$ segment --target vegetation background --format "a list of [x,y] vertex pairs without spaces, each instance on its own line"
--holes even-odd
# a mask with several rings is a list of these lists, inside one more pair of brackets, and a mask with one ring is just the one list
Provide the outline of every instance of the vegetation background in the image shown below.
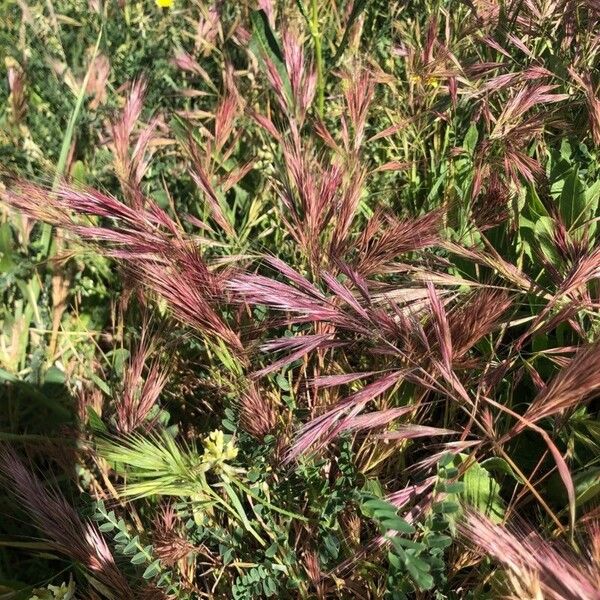
[[600,5],[596,0],[215,0],[4,0],[0,5],[0,216],[0,597],[32,599],[234,598],[599,599],[600,585],[599,275]]

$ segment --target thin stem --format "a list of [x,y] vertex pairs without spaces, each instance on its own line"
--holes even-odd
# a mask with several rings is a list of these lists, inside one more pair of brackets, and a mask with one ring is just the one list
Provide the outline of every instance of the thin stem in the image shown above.
[[320,118],[323,118],[324,110],[324,74],[322,48],[322,41],[319,29],[317,0],[311,0],[311,21],[310,26],[313,39],[316,63],[317,77],[317,111]]

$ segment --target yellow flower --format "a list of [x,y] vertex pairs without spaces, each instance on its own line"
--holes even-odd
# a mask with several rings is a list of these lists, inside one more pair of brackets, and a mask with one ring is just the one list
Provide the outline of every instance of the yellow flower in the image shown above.
[[169,8],[172,6],[173,2],[173,0],[155,0],[157,5],[158,6],[162,8]]
[[225,463],[225,462],[236,458],[238,451],[232,440],[225,444],[224,434],[222,430],[217,430],[210,433],[203,441],[204,453],[202,460],[205,466],[217,472],[233,472],[236,470]]

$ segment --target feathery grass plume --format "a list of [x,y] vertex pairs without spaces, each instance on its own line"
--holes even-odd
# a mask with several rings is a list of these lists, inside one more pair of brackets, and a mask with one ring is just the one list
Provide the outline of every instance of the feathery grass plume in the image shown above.
[[214,114],[214,123],[213,132],[206,131],[206,141],[202,144],[195,138],[190,129],[187,139],[182,145],[190,161],[190,175],[201,192],[214,220],[230,238],[235,238],[235,232],[232,224],[224,208],[223,194],[240,180],[251,170],[253,162],[249,161],[244,165],[232,169],[223,176],[218,176],[221,165],[227,161],[235,148],[241,132],[234,128],[240,111],[241,100],[232,83],[226,94],[221,98]]
[[141,208],[144,204],[144,198],[141,188],[141,181],[148,168],[153,152],[150,145],[154,138],[158,120],[154,119],[148,124],[143,127],[135,140],[133,139],[136,126],[140,118],[143,106],[143,102],[147,87],[147,82],[143,79],[139,79],[132,82],[122,112],[110,125],[115,171],[120,182],[123,193],[133,208]]
[[397,384],[404,375],[404,371],[397,371],[385,375],[339,402],[334,407],[318,417],[313,419],[301,428],[287,454],[286,461],[290,462],[310,450],[315,451],[322,448],[342,431],[348,428],[348,424],[362,411],[369,402]]
[[308,385],[313,386],[318,389],[344,385],[362,379],[364,379],[375,374],[375,372],[361,372],[359,373],[349,373],[334,375],[321,375],[308,381]]
[[219,202],[217,195],[210,182],[208,175],[205,171],[199,158],[195,150],[191,151],[193,169],[191,173],[192,178],[197,186],[203,193],[207,204],[211,212],[211,215],[215,222],[230,236],[235,236],[234,231],[225,214]]
[[342,137],[346,151],[349,153],[357,153],[363,143],[369,108],[373,99],[375,92],[375,84],[373,76],[368,70],[363,68],[359,70],[358,74],[346,75],[347,83],[344,95],[348,113],[348,120],[344,115],[342,118]]
[[558,373],[534,399],[523,416],[524,420],[513,427],[513,434],[524,430],[528,423],[534,423],[542,419],[564,411],[575,409],[583,403],[588,401],[600,391],[600,373],[596,367],[600,358],[600,341],[579,348],[567,366],[561,369]]
[[450,435],[458,435],[459,432],[453,430],[441,428],[422,425],[415,425],[411,424],[405,425],[403,424],[396,426],[395,430],[382,433],[377,435],[378,438],[389,440],[396,440],[413,439],[423,437],[432,437]]
[[386,496],[386,500],[399,509],[413,503],[434,486],[436,479],[435,477],[429,477],[419,484],[410,484],[401,489]]
[[131,432],[143,425],[147,428],[151,428],[154,423],[147,421],[148,415],[155,405],[168,378],[168,371],[162,367],[158,358],[151,358],[156,349],[148,329],[148,323],[143,323],[140,341],[133,352],[124,371],[122,391],[115,397],[116,424],[119,432],[126,434]]
[[272,432],[277,423],[277,413],[273,402],[265,391],[258,389],[256,385],[252,384],[242,395],[240,399],[240,405],[241,409],[240,422],[241,428],[257,438],[261,439],[266,435]]
[[199,76],[212,88],[214,89],[214,83],[212,79],[205,69],[195,60],[193,56],[183,50],[179,50],[172,59],[173,63],[180,69]]
[[313,64],[307,61],[304,54],[304,48],[297,34],[288,29],[283,32],[282,39],[282,44],[283,56],[290,82],[291,91],[294,102],[294,118],[297,120],[299,128],[304,123],[306,116],[315,96],[317,81],[317,75]]
[[[296,313],[298,315],[290,318],[290,322],[332,321],[339,315],[339,311],[328,303],[324,294],[295,271],[292,286],[258,274],[240,274],[232,276],[226,283],[227,289],[233,293],[232,300],[239,302],[247,302],[251,304],[261,304],[277,310]],[[286,273],[294,270],[288,267]]]
[[428,281],[427,285],[433,328],[444,371],[449,374],[452,370],[453,352],[451,333],[445,309],[443,304],[432,283]]
[[182,534],[183,530],[183,526],[172,503],[167,503],[162,505],[161,509],[157,514],[154,521],[153,550],[156,555],[166,566],[171,567],[177,564],[180,560],[184,559],[194,551],[194,545]]
[[600,247],[591,250],[583,255],[579,260],[574,263],[559,287],[555,297],[551,304],[565,296],[570,297],[575,296],[582,291],[585,299],[586,287],[592,280],[597,278],[600,274]]
[[49,490],[26,468],[13,450],[5,445],[0,450],[0,473],[12,492],[40,530],[47,536],[58,552],[71,558],[87,569],[100,586],[97,590],[109,598],[133,600],[136,596],[116,564],[108,546],[95,524],[83,522],[71,504],[55,490]]
[[483,288],[471,294],[466,301],[455,306],[448,314],[448,325],[452,342],[454,360],[462,358],[475,344],[499,325],[499,321],[512,305],[512,300],[508,292],[504,290],[491,288]]
[[[540,76],[545,76],[544,72],[533,72],[531,77],[516,78],[515,82],[524,81],[520,88],[512,89],[508,100],[502,103],[502,110],[497,117],[493,116],[488,103],[483,104],[483,113],[487,122],[486,126],[491,129],[489,135],[480,142],[475,151],[475,174],[473,179],[472,194],[473,199],[478,196],[485,179],[493,177],[497,173],[501,173],[504,180],[512,183],[515,188],[519,189],[521,178],[531,184],[545,175],[539,161],[529,155],[528,146],[532,140],[539,138],[547,125],[559,121],[554,113],[545,107],[567,100],[569,96],[565,94],[552,93],[558,86],[532,82]],[[538,106],[537,113],[530,112]]]
[[260,348],[263,352],[287,350],[291,352],[254,373],[253,377],[258,378],[275,371],[290,363],[302,358],[318,348],[323,349],[336,345],[331,334],[319,334],[309,335],[307,334],[294,337],[287,337],[271,340],[263,344]]
[[214,148],[216,152],[221,152],[227,141],[228,142],[234,129],[235,120],[238,115],[238,109],[239,102],[234,92],[230,91],[219,103],[216,110],[214,120]]
[[202,487],[206,485],[205,475],[209,468],[203,461],[202,454],[196,451],[195,446],[179,445],[169,433],[151,433],[145,437],[135,433],[123,439],[99,441],[98,454],[110,463],[122,469],[126,468],[127,480],[120,493],[138,498],[154,495],[183,496],[192,496],[201,493]]
[[[232,301],[263,305],[280,311],[293,313],[286,318],[286,323],[304,323],[327,322],[341,329],[358,334],[369,335],[373,331],[370,319],[371,315],[367,313],[349,290],[326,271],[322,271],[321,277],[335,295],[327,296],[306,278],[279,259],[269,258],[265,260],[290,280],[293,286],[258,274],[243,273],[232,276],[225,285],[232,293]],[[323,335],[322,342],[326,346],[334,342],[325,334],[317,334]],[[282,340],[276,344],[301,345],[301,341],[294,342]],[[363,283],[361,291],[368,295],[367,285]],[[351,309],[347,311],[345,304]]]
[[539,585],[545,598],[556,600],[600,600],[600,572],[597,566],[578,556],[572,555],[567,548],[552,545],[533,531],[529,531],[522,525],[505,526],[496,524],[484,515],[470,511],[466,511],[464,518],[459,524],[458,529],[462,536],[508,569],[523,589],[532,589],[532,577]]
[[285,221],[291,221],[287,226],[288,230],[315,266],[319,266],[326,253],[322,236],[330,223],[340,202],[339,197],[343,182],[343,170],[339,164],[319,159],[312,148],[301,145],[299,141],[282,143],[282,152],[286,169],[287,178],[278,182],[277,189],[282,203],[289,212],[289,216],[284,216]]
[[277,129],[270,118],[252,112],[253,117],[278,143],[285,167],[280,174],[275,173],[274,182],[285,211],[282,218],[289,232],[307,255],[314,270],[318,270],[330,253],[336,255],[342,251],[357,209],[367,172],[360,164],[358,149],[362,143],[368,108],[373,92],[373,82],[366,72],[355,81],[351,77],[346,96],[350,118],[342,117],[342,133],[346,148],[343,152],[320,122],[316,127],[337,151],[331,156],[325,154],[306,136],[300,134],[306,110],[314,95],[315,76],[311,66],[307,66],[301,47],[291,34],[284,35],[284,58],[288,63],[292,93],[298,96],[294,103],[297,107],[290,107],[280,74],[270,60],[266,59],[268,73],[289,127],[288,134],[284,136]]
[[134,433],[123,439],[101,440],[98,445],[98,454],[128,476],[122,488],[122,495],[140,498],[155,495],[200,497],[214,494],[208,486],[206,476],[209,471],[225,478],[232,478],[240,470],[229,464],[237,455],[238,451],[232,439],[226,442],[222,431],[217,430],[212,432],[202,440],[204,452],[199,453],[195,443],[189,444],[178,442],[166,431],[150,433],[145,436]]
[[[389,409],[374,411],[363,415],[359,415],[345,420],[342,430],[358,431],[383,427],[398,418],[416,410],[416,406],[409,406],[407,407],[393,408]],[[397,427],[409,427],[411,426],[399,425],[394,429],[393,435],[397,431]],[[381,434],[384,436],[387,434]]]
[[[500,224],[508,219],[509,214],[508,210],[510,194],[507,184],[502,179],[498,173],[492,171],[486,179],[485,185],[483,185],[480,193],[473,199],[471,211],[473,219],[479,231],[484,231]],[[475,192],[475,185],[471,191]]]
[[377,210],[361,233],[356,245],[356,258],[354,262],[354,269],[364,277],[381,273],[391,262],[402,254],[419,251],[436,245],[441,241],[440,234],[443,214],[441,210],[432,211],[420,217],[412,219],[400,219],[390,214],[385,214],[381,210]]
[[[156,204],[146,199],[144,207],[132,208],[110,195],[91,189],[79,189],[65,184],[52,193],[41,187],[24,182],[20,182],[1,195],[9,204],[31,216],[70,230],[83,240],[98,244],[98,250],[106,255],[120,260],[131,275],[166,301],[177,318],[203,333],[224,340],[239,356],[244,352],[237,334],[224,322],[217,311],[218,301],[223,299],[223,276],[211,272],[196,248],[177,224]],[[91,215],[113,219],[113,226],[80,225],[71,215],[71,211],[80,215]]]
[[597,92],[592,82],[592,78],[590,72],[584,72],[580,74],[570,65],[568,69],[569,74],[575,83],[584,91],[588,113],[588,121],[594,143],[600,146],[600,99]]
[[324,600],[326,597],[326,592],[324,582],[323,583],[324,574],[321,569],[318,552],[309,550],[304,553],[303,560],[303,565],[315,591],[318,600]]
[[[533,108],[537,106],[560,102],[569,98],[567,94],[550,93],[557,89],[558,85],[533,84],[535,85],[525,85],[512,96],[504,106],[500,114],[495,121],[494,127],[490,134],[489,139],[492,140],[506,138],[518,128],[522,128],[523,124],[522,117]],[[537,121],[534,120],[530,123],[536,123],[537,128]]]

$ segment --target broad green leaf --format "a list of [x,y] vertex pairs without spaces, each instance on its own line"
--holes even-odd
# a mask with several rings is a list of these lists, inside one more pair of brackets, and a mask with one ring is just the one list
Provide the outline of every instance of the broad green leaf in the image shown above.
[[593,218],[597,214],[600,197],[600,179],[588,187],[585,191],[586,212],[589,214],[589,218]]
[[464,139],[463,143],[463,147],[467,150],[472,154],[474,151],[477,144],[478,138],[479,137],[477,128],[475,124],[471,124]]
[[476,462],[468,468],[463,477],[463,481],[465,486],[462,496],[466,502],[490,518],[493,522],[500,522],[504,514],[504,505],[500,496],[500,486],[487,470]]
[[578,170],[575,166],[567,173],[558,201],[558,208],[565,225],[569,229],[576,224],[580,224],[585,220],[586,210],[586,199],[585,190],[579,176]]
[[534,227],[532,245],[537,246],[549,262],[555,266],[559,266],[561,259],[556,249],[553,238],[553,234],[555,229],[555,221],[550,217],[539,217],[535,222]]
[[574,477],[574,483],[576,491],[576,502],[579,507],[597,497],[600,492],[600,467],[593,467],[585,470]]
[[537,217],[548,217],[550,216],[546,208],[540,198],[536,190],[533,186],[529,186],[526,191],[525,199],[525,203],[523,207],[523,213],[531,220],[535,221]]

